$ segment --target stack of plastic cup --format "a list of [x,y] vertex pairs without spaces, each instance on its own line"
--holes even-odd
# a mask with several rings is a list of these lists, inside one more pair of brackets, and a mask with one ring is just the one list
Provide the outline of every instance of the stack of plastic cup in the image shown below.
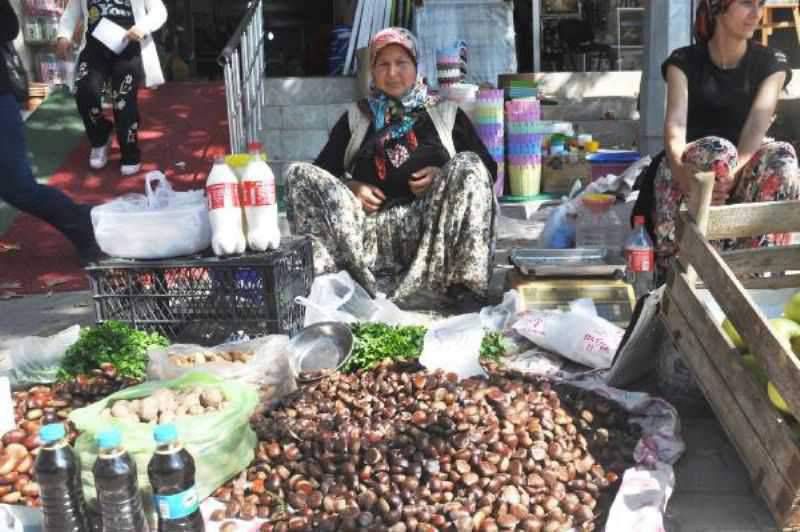
[[504,90],[482,89],[478,93],[474,114],[474,121],[478,134],[497,164],[497,178],[495,182],[495,191],[497,196],[503,196],[505,180],[505,156],[504,133],[504,113],[503,109],[504,99]]
[[448,87],[450,85],[463,82],[464,78],[464,74],[462,71],[462,64],[459,49],[454,46],[449,48],[437,49],[436,53],[437,71],[437,80],[440,88]]
[[540,103],[535,99],[511,100],[505,104],[507,137],[506,142],[506,154],[507,170],[509,175],[511,192],[515,196],[534,196],[540,193],[541,179],[541,155],[543,135],[538,132],[537,122],[541,119]]

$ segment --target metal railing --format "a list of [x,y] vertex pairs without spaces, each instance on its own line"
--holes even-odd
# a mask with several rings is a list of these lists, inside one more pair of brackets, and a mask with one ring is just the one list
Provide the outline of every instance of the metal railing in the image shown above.
[[263,7],[263,0],[253,0],[249,4],[244,17],[218,58],[218,62],[224,71],[229,132],[231,153],[244,153],[249,142],[258,140],[263,124],[263,107],[265,103],[263,88],[265,69],[265,43]]

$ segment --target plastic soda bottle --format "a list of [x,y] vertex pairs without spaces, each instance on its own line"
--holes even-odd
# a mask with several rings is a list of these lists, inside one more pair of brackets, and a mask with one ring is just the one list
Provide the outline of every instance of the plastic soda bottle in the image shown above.
[[242,179],[242,204],[245,214],[247,229],[247,244],[251,250],[261,252],[271,249],[277,249],[280,244],[280,231],[278,223],[278,208],[276,194],[275,176],[262,156],[262,145],[258,143],[251,143],[248,148],[251,158],[244,171]]
[[145,517],[138,486],[136,465],[122,445],[121,432],[117,429],[109,429],[99,434],[97,438],[99,453],[93,469],[103,532],[149,532],[150,528]]
[[232,255],[244,253],[246,245],[242,216],[239,181],[232,169],[225,162],[224,157],[220,156],[215,159],[214,165],[207,179],[206,186],[209,216],[212,230],[212,248],[216,256]]
[[634,217],[634,227],[625,240],[624,253],[627,265],[627,281],[633,286],[637,299],[650,292],[654,287],[655,274],[654,247],[645,227],[645,217],[640,215]]
[[35,477],[39,485],[43,512],[43,532],[89,532],[89,527],[85,510],[84,499],[80,479],[80,469],[78,459],[66,439],[66,432],[62,423],[44,425],[38,432],[42,445],[34,466]]
[[189,452],[178,443],[177,430],[174,424],[156,425],[153,435],[157,445],[156,450],[148,465],[148,474],[154,495],[154,502],[158,512],[158,532],[205,532],[203,517],[199,509],[199,502],[195,486],[195,463]]

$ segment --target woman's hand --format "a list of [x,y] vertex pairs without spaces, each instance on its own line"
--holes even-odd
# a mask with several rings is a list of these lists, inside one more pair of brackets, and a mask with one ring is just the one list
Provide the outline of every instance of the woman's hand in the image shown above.
[[351,180],[346,183],[351,192],[360,200],[364,210],[368,213],[373,213],[378,211],[385,200],[385,196],[379,188],[359,181]]
[[426,192],[432,183],[435,175],[440,169],[436,167],[429,166],[411,174],[411,178],[409,180],[410,189],[413,194],[418,197]]
[[671,165],[672,179],[675,186],[680,190],[684,197],[688,199],[691,190],[692,172],[689,166],[683,163]]
[[135,42],[141,42],[145,36],[145,32],[140,29],[136,26],[134,26],[129,29],[127,33],[127,37],[130,41]]
[[711,205],[716,206],[725,204],[733,191],[736,181],[734,174],[730,173],[724,176],[720,176],[716,177],[712,194]]
[[58,37],[56,44],[56,53],[57,57],[63,60],[67,59],[68,54],[71,44],[69,39],[62,37]]

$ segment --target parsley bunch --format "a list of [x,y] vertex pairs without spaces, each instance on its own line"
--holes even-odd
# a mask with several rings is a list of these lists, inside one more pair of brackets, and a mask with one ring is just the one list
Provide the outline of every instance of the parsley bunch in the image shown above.
[[78,340],[67,350],[58,373],[58,381],[67,381],[79,374],[86,374],[106,363],[112,364],[120,377],[139,380],[145,378],[148,361],[147,351],[150,346],[167,346],[170,342],[160,334],[136,330],[123,323],[112,321],[107,321],[95,327],[82,329]]
[[[368,369],[376,366],[385,360],[401,360],[417,358],[421,355],[423,349],[424,337],[427,331],[425,326],[393,326],[381,323],[359,323],[351,326],[354,339],[354,347],[350,358],[342,370],[348,373],[362,368]],[[500,332],[488,332],[483,338],[480,350],[480,356],[498,362],[507,352],[506,340]]]
[[424,337],[427,330],[424,326],[393,326],[381,323],[359,323],[352,326],[354,344],[351,356],[343,370],[349,372],[364,368],[372,368],[384,360],[390,359],[399,360],[419,357],[422,351]]

